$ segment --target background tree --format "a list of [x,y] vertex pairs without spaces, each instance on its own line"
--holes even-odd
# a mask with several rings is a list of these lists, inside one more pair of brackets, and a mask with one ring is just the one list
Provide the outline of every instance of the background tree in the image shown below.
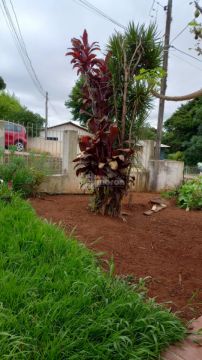
[[194,35],[196,42],[195,50],[197,51],[198,55],[202,55],[201,41],[202,39],[202,23],[200,22],[202,18],[202,6],[200,6],[200,2],[198,0],[196,1],[190,3],[190,4],[194,3],[195,6],[194,19],[189,23],[191,31]]
[[121,133],[121,140],[123,145],[125,140],[129,142],[129,146],[136,141],[137,141],[140,136],[140,131],[148,115],[148,113],[152,106],[152,96],[150,90],[145,80],[139,77],[142,70],[150,72],[159,68],[161,63],[162,47],[158,37],[155,25],[150,25],[147,29],[144,25],[140,26],[135,26],[134,23],[130,23],[124,34],[116,33],[110,38],[108,46],[108,51],[112,54],[109,65],[110,71],[112,75],[113,98],[115,118]]
[[6,84],[1,76],[0,77],[0,91],[5,89],[6,88]]
[[140,140],[156,140],[157,130],[157,129],[153,127],[147,122],[146,121],[140,129],[139,134]]
[[[82,126],[87,126],[87,122],[89,118],[89,115],[84,112],[81,111],[83,104],[83,94],[84,78],[81,76],[76,82],[72,89],[72,90],[69,96],[68,100],[65,101],[65,106],[70,110],[74,121],[79,121]],[[91,111],[90,107],[89,109],[88,108],[89,112]]]
[[37,136],[39,132],[43,126],[45,119],[43,118],[38,114],[34,113],[29,110],[24,106],[21,105],[19,100],[13,95],[10,95],[4,92],[0,92],[0,119],[4,120],[11,121],[24,125],[28,130],[28,133],[32,136]]
[[202,97],[190,101],[185,104],[180,106],[174,114],[166,121],[164,126],[165,130],[163,141],[164,143],[169,145],[171,153],[181,152],[185,161],[189,165],[194,165],[202,160],[202,150],[201,146],[202,138]]

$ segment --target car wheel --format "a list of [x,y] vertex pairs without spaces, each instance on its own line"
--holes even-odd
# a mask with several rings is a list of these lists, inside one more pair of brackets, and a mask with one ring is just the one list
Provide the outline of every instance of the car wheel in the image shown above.
[[19,141],[15,143],[16,149],[16,151],[20,152],[24,151],[24,144],[21,142]]

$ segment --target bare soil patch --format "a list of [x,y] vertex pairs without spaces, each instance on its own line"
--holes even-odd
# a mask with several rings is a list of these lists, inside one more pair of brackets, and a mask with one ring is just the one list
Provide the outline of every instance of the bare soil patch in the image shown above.
[[32,199],[31,202],[38,215],[51,221],[62,225],[67,233],[71,232],[74,227],[77,239],[96,252],[105,252],[103,259],[114,257],[115,271],[117,275],[132,275],[136,278],[143,277],[151,277],[148,283],[148,296],[155,297],[158,302],[170,302],[166,305],[174,311],[179,311],[181,317],[188,320],[200,316],[202,312],[202,211],[195,211],[187,212],[176,207],[173,202],[168,202],[168,208],[150,216],[146,216],[142,213],[149,209],[148,201],[154,198],[157,194],[145,193],[134,193],[132,206],[129,210],[126,203],[123,208],[128,214],[126,223],[121,220],[94,214],[88,209],[89,196],[65,195],[47,196],[40,198]]

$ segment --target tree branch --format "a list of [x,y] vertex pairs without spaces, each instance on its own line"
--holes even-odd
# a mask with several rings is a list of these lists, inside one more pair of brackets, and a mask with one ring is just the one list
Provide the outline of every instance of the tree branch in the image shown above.
[[197,3],[199,2],[195,1],[195,5],[197,10],[199,10],[202,15],[202,7]]
[[190,100],[194,99],[198,97],[202,97],[202,89],[199,90],[194,92],[183,96],[169,96],[165,95],[165,96],[160,94],[154,90],[151,91],[152,95],[160,99],[167,101],[183,101]]
[[127,108],[127,102],[128,84],[128,79],[129,71],[127,63],[127,59],[126,52],[124,48],[124,44],[122,44],[123,49],[123,53],[124,63],[123,62],[124,70],[124,83],[123,100],[122,110],[121,127],[121,144],[123,147],[123,143],[125,135],[126,118]]

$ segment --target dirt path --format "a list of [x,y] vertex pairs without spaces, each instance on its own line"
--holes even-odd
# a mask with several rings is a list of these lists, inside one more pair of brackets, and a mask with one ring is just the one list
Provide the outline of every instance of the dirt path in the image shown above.
[[200,316],[202,312],[202,212],[187,212],[178,208],[171,202],[166,209],[149,217],[142,214],[148,208],[148,201],[155,196],[147,193],[135,193],[132,209],[128,210],[125,204],[124,209],[129,213],[126,223],[121,220],[92,214],[88,209],[88,196],[70,195],[47,196],[43,199],[34,199],[30,201],[39,215],[52,221],[63,225],[68,234],[76,226],[75,233],[78,239],[83,242],[90,248],[96,251],[102,251],[106,253],[105,257],[114,257],[117,274],[132,275],[137,278],[150,276],[151,278],[148,284],[149,290],[149,296],[156,297],[158,302],[173,302],[169,306],[175,311],[181,311],[181,316],[187,319]]

